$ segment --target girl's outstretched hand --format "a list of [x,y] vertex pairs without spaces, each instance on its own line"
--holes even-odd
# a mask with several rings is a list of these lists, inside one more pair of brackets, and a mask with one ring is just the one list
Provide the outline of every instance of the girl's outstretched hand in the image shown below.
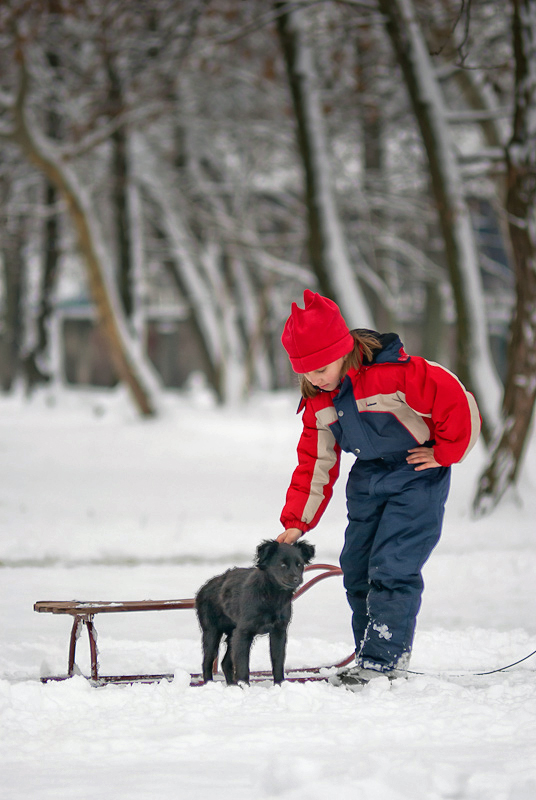
[[409,464],[416,464],[415,471],[420,471],[432,468],[439,468],[441,465],[434,459],[434,451],[432,447],[417,447],[408,451],[410,455],[406,459]]
[[293,528],[289,528],[278,536],[276,540],[280,543],[294,544],[304,533],[299,529]]

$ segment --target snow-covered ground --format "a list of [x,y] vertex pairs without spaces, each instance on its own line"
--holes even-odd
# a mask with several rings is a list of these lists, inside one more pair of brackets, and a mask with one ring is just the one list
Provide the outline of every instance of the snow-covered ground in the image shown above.
[[[34,601],[56,599],[123,600],[191,597],[207,578],[235,564],[248,565],[259,541],[279,534],[279,512],[293,465],[300,425],[294,393],[259,397],[241,408],[219,410],[205,396],[167,397],[164,417],[154,421],[139,421],[121,393],[47,391],[27,402],[19,398],[0,399],[0,556],[2,597],[0,621],[0,783],[4,800],[123,798],[204,800],[208,797],[363,800],[532,800],[536,795],[536,656],[505,672],[476,676],[521,659],[536,648],[535,592],[536,440],[529,449],[518,501],[510,500],[486,520],[472,521],[468,506],[484,453],[479,449],[456,468],[442,540],[425,569],[426,587],[411,667],[417,674],[390,687],[378,682],[355,694],[324,684],[189,687],[189,673],[200,669],[200,636],[192,610],[98,617],[100,660],[103,673],[174,672],[173,683],[94,688],[82,677],[59,683],[41,684],[39,675],[65,673],[70,618],[35,614]],[[335,663],[351,652],[349,615],[340,578],[329,578],[297,600],[290,630],[287,667]],[[317,545],[317,560],[337,563],[345,524],[344,478],[319,529],[308,537]],[[269,667],[265,637],[253,646],[253,667]],[[79,667],[89,670],[85,633],[79,643]]]

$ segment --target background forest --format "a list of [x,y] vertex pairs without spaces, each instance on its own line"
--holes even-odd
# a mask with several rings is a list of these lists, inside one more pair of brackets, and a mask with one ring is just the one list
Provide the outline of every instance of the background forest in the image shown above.
[[518,476],[536,397],[535,159],[536,155],[536,0],[370,0],[271,2],[263,0],[5,0],[0,8],[0,382],[6,394],[23,384],[29,394],[48,381],[106,386],[125,383],[141,415],[158,415],[161,391],[205,380],[222,403],[235,403],[254,392],[288,387],[294,381],[278,339],[291,302],[310,287],[337,300],[350,326],[400,331],[408,350],[451,367],[478,398],[489,456],[474,502],[479,512],[491,508]]

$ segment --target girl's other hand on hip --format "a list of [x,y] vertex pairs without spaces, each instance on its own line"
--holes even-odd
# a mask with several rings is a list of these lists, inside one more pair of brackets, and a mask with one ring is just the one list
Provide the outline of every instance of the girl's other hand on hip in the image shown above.
[[433,447],[417,447],[408,451],[410,455],[406,459],[408,464],[415,464],[415,471],[420,471],[432,468],[438,468],[442,466],[435,460]]

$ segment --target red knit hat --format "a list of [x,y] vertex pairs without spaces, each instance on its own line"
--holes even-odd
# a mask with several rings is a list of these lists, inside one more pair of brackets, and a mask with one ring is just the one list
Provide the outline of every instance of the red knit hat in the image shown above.
[[349,353],[354,348],[354,341],[337,305],[331,300],[309,290],[305,290],[304,295],[305,309],[299,308],[296,303],[292,303],[291,313],[285,325],[281,341],[289,357],[293,370],[297,373],[307,373],[323,367]]

